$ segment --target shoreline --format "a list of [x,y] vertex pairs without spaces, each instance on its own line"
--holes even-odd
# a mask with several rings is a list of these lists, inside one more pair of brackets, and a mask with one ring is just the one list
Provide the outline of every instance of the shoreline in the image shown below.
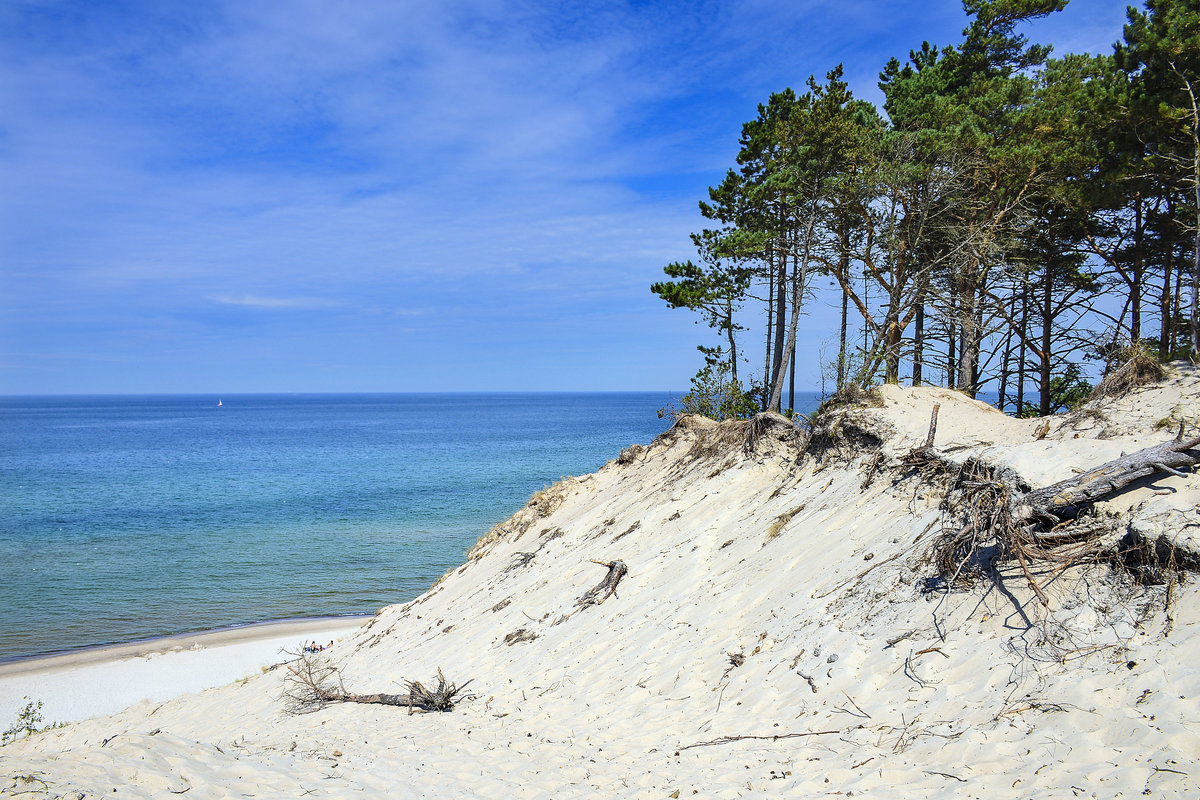
[[86,665],[197,648],[211,647],[279,636],[289,633],[301,633],[308,630],[313,632],[360,624],[374,615],[360,615],[307,617],[247,623],[186,633],[166,635],[126,642],[84,646],[80,648],[44,654],[12,657],[0,660],[0,678],[10,676]]
[[0,662],[0,729],[12,722],[27,702],[42,702],[43,723],[75,722],[92,717],[112,714],[144,701],[158,702],[228,684],[259,672],[284,660],[281,656],[308,641],[339,641],[362,625],[371,615],[274,621],[83,649],[65,653]]

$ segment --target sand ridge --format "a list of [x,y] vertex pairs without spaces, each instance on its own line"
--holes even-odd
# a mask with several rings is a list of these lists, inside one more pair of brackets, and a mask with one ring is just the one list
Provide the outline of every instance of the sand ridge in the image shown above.
[[[1036,441],[1036,421],[1014,420],[946,390],[884,388],[884,406],[857,410],[854,424],[879,434],[878,451],[847,447],[811,458],[791,427],[771,426],[748,448],[745,425],[688,423],[594,473],[550,487],[480,543],[467,561],[413,602],[384,608],[329,654],[351,692],[399,692],[405,680],[428,680],[440,668],[476,695],[447,714],[410,714],[392,707],[340,704],[301,716],[285,713],[283,669],[165,703],[150,703],[36,736],[3,749],[0,792],[26,797],[163,796],[495,798],[874,796],[879,797],[1190,796],[1200,785],[1198,609],[1195,580],[1173,585],[1172,613],[1164,612],[1166,587],[1141,587],[1101,566],[1041,575],[1053,610],[1042,610],[1015,572],[997,589],[929,593],[927,551],[942,525],[941,492],[898,469],[899,458],[924,441],[932,403],[941,403],[937,444],[948,451],[1009,466],[1037,486],[1093,464],[1110,447],[1129,450],[1171,437],[1146,415],[1200,407],[1200,374],[1181,365],[1163,385],[1098,409],[1104,424],[1073,430],[1059,417],[1045,440]],[[1128,524],[1195,531],[1200,476],[1152,480],[1109,502]],[[577,605],[616,558],[630,567],[615,595],[599,605]],[[1124,413],[1132,414],[1127,436],[1118,435]]]

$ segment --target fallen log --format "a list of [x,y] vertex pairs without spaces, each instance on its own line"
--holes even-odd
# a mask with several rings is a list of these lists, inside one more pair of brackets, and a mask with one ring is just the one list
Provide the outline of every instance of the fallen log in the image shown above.
[[[1040,489],[1020,492],[1018,476],[1008,470],[995,468],[970,460],[958,472],[945,502],[950,515],[929,554],[946,586],[970,583],[973,578],[991,572],[998,561],[1017,561],[1040,603],[1049,608],[1049,599],[1034,577],[1033,562],[1053,562],[1063,567],[1091,559],[1106,559],[1128,563],[1129,549],[1115,551],[1101,542],[1104,526],[1065,527],[1094,503],[1105,499],[1146,478],[1165,473],[1179,475],[1200,464],[1200,437],[1184,441],[1182,427],[1176,439],[1122,456],[1071,478]],[[928,473],[930,463],[950,464],[943,455],[927,447],[910,454],[910,463]],[[1173,546],[1169,546],[1167,561],[1183,568],[1191,568],[1175,557]]]
[[1149,447],[1106,463],[1072,478],[1024,494],[1016,498],[1013,516],[1018,522],[1043,520],[1055,524],[1075,517],[1088,505],[1118,492],[1138,480],[1161,473],[1183,475],[1182,470],[1200,464],[1200,437],[1186,441],[1178,437],[1172,441]]

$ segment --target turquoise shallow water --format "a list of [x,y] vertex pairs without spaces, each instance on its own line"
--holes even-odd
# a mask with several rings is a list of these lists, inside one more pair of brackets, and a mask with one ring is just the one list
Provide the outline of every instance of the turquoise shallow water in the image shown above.
[[0,398],[0,659],[267,620],[309,616],[369,613],[384,605],[413,598],[450,567],[483,532],[518,508],[531,493],[565,475],[592,472],[630,443],[647,442],[667,427],[654,412],[673,398],[664,392],[615,394],[395,395],[239,395],[220,398],[192,396]]

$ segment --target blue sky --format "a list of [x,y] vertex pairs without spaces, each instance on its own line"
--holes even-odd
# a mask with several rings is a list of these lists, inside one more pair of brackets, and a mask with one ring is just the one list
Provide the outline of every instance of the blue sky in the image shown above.
[[[665,264],[693,256],[687,234],[704,226],[695,206],[733,163],[740,126],[769,94],[841,63],[857,95],[879,102],[876,78],[885,61],[921,44],[955,42],[966,22],[959,1],[562,2],[334,0],[4,0],[0,16],[0,393],[278,392],[683,389],[699,365],[695,345],[717,341],[684,310],[670,310],[647,290]],[[1060,52],[1107,51],[1122,31],[1125,2],[1073,0],[1066,11],[1025,31]],[[835,329],[818,303],[801,344],[798,385],[818,386],[817,351]]]

